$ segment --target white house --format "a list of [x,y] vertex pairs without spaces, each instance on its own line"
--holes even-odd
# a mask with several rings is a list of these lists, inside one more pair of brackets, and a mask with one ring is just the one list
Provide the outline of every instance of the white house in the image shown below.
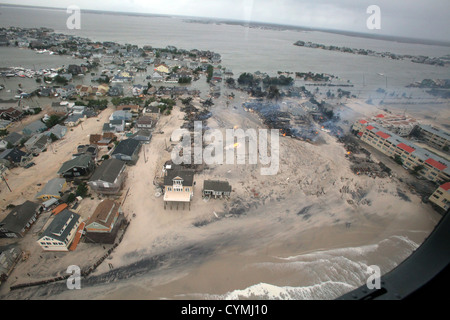
[[44,251],[69,251],[69,248],[73,241],[77,232],[78,228],[81,223],[81,216],[67,209],[65,209],[56,215],[41,236],[37,242],[41,246]]

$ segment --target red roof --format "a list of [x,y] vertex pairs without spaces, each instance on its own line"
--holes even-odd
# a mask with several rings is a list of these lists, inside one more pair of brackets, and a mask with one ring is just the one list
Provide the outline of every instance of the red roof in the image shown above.
[[391,138],[391,136],[381,131],[379,131],[375,133],[377,134],[377,135],[385,139],[388,139],[390,136]]
[[442,171],[443,170],[447,168],[447,166],[431,158],[428,158],[425,162],[429,164],[435,168]]
[[382,114],[379,114],[375,117],[379,118],[383,118],[386,117]]
[[370,130],[374,129],[374,127],[370,125],[366,127],[368,128],[366,129]]
[[396,146],[398,147],[405,151],[409,153],[411,153],[415,151],[415,149],[403,143],[401,143]]
[[443,189],[446,191],[448,191],[450,188],[450,182],[448,182],[444,184],[439,187]]
[[367,122],[367,121],[363,119],[358,121],[362,124],[366,124]]

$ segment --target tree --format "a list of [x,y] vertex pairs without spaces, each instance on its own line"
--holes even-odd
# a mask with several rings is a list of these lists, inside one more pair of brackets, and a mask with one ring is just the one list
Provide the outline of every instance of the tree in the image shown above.
[[418,175],[422,169],[423,170],[425,168],[424,165],[418,165],[414,167],[412,172],[414,175]]
[[51,132],[50,137],[52,141],[53,142],[54,142],[58,140],[58,138],[53,132],[52,134]]
[[402,165],[403,165],[403,161],[401,157],[402,156],[400,156],[396,154],[394,157],[394,160],[397,164]]
[[279,89],[275,86],[270,86],[269,89],[267,96],[268,99],[275,99],[277,102],[281,95]]
[[207,82],[209,83],[211,81],[213,74],[213,70],[214,70],[213,66],[209,64],[207,67]]
[[85,182],[84,182],[79,185],[78,186],[76,192],[76,196],[86,197],[88,190],[88,188]]
[[50,128],[54,126],[59,123],[60,119],[60,117],[56,115],[51,115],[47,121],[45,123],[48,129],[49,128]]

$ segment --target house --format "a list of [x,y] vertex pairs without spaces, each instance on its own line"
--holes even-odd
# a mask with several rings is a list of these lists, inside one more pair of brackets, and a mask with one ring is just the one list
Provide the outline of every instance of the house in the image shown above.
[[95,171],[88,183],[92,190],[100,194],[117,194],[121,189],[125,180],[126,176],[125,172],[126,164],[125,162],[112,158],[104,161]]
[[86,119],[86,116],[82,114],[72,114],[68,116],[64,122],[65,126],[70,127],[74,127],[78,125],[79,123],[85,119]]
[[0,164],[2,164],[9,168],[13,166],[16,166],[21,165],[25,163],[29,160],[26,153],[16,148],[11,148],[13,149],[7,149],[0,153]]
[[121,106],[117,106],[116,110],[119,111],[124,111],[129,112],[133,114],[138,114],[140,110],[140,106],[138,105],[119,105]]
[[86,234],[85,236],[86,242],[113,244],[123,220],[124,216],[122,209],[118,203],[106,198],[97,207],[92,215],[86,223],[86,229],[85,227]]
[[76,94],[77,93],[76,89],[74,85],[70,84],[56,89],[56,93],[60,95],[61,98],[65,99],[70,97]]
[[98,151],[98,146],[94,144],[92,145],[79,145],[77,148],[77,153],[72,155],[72,159],[73,158],[83,155],[88,155],[92,157],[92,159],[95,159],[97,157]]
[[54,112],[60,113],[64,113],[64,114],[68,112],[69,110],[69,105],[67,103],[59,102],[52,102],[51,107]]
[[67,127],[58,124],[54,126],[49,130],[43,133],[49,136],[51,136],[51,134],[55,135],[58,139],[61,139],[66,135],[67,131]]
[[147,107],[143,110],[143,115],[146,116],[150,116],[156,121],[159,119],[160,115],[160,110],[159,106],[165,105],[163,103],[159,102],[153,102]]
[[167,65],[163,64],[158,64],[156,65],[155,66],[155,71],[159,71],[157,72],[162,73],[168,74],[169,73],[169,69]]
[[29,201],[25,201],[24,203],[13,208],[10,212],[0,224],[0,238],[14,238],[23,237],[27,231],[31,228],[32,225],[36,220],[38,216],[42,211],[41,206],[37,203]]
[[76,75],[83,74],[83,72],[82,67],[77,65],[72,64],[68,66],[67,71],[69,73],[73,75]]
[[23,112],[12,107],[9,108],[0,110],[0,118],[4,120],[14,121],[18,121],[25,116]]
[[39,133],[41,134],[36,134],[34,135],[24,143],[24,146],[28,152],[39,153],[43,152],[50,144],[52,142],[51,138],[43,133]]
[[123,132],[125,129],[125,120],[112,120],[108,123],[105,123],[103,126],[103,130],[102,128],[103,133],[116,133]]
[[0,119],[0,130],[6,130],[12,125],[12,121]]
[[89,140],[91,145],[106,146],[107,146],[117,139],[117,138],[114,133],[110,132],[106,132],[102,135],[98,134],[91,134],[90,136],[90,140]]
[[121,120],[130,121],[132,120],[132,116],[131,112],[130,112],[123,110],[119,110],[114,112],[113,112],[110,117],[109,120]]
[[140,116],[142,117],[138,118],[135,125],[137,129],[151,129],[153,125],[153,118],[150,116]]
[[166,174],[164,178],[164,210],[168,204],[172,209],[172,205],[176,205],[177,209],[179,204],[183,204],[183,208],[187,202],[190,210],[190,202],[193,196],[194,178],[194,172],[189,170],[183,169],[177,167],[172,169],[166,170]]
[[76,91],[79,96],[82,97],[88,96],[92,94],[93,90],[91,86],[81,85],[77,85],[76,87]]
[[95,163],[90,155],[85,154],[65,162],[57,172],[61,177],[67,180],[80,179],[89,179],[93,172],[95,168]]
[[108,95],[111,96],[115,97],[118,96],[122,96],[124,91],[123,90],[123,86],[119,85],[114,85],[109,88]]
[[211,180],[206,180],[204,181],[203,192],[203,196],[214,196],[215,198],[219,197],[230,196],[232,189],[230,185],[227,181]]
[[446,213],[449,211],[450,207],[450,182],[446,182],[438,187],[434,192],[429,198],[430,202],[432,202],[433,206],[438,209],[441,213]]
[[37,242],[41,247],[44,251],[69,251],[69,248],[73,241],[76,235],[78,228],[82,222],[81,216],[67,209],[65,209],[53,217],[53,219],[46,229],[37,241]]
[[11,273],[17,263],[22,255],[22,250],[18,246],[14,245],[10,245],[6,246],[1,246],[0,249],[0,286],[2,281],[6,280]]
[[133,96],[138,96],[142,94],[143,94],[144,88],[144,86],[140,84],[138,84],[133,86],[132,91]]
[[9,143],[14,147],[19,145],[21,140],[23,137],[20,133],[14,132],[12,132],[9,134],[4,138],[2,139]]
[[109,90],[109,86],[106,84],[102,84],[98,86],[96,94],[98,96],[105,96],[107,95]]
[[56,178],[49,180],[45,186],[36,194],[35,198],[41,201],[45,201],[49,200],[53,198],[58,199],[60,199],[62,194],[67,188],[67,183],[65,179],[59,178]]
[[31,136],[35,134],[40,133],[46,130],[47,130],[47,126],[40,120],[38,120],[31,123],[23,128],[22,133],[26,136]]
[[164,80],[164,77],[159,73],[155,71],[152,75],[151,78],[152,81],[155,82],[160,82]]
[[127,139],[119,142],[115,149],[111,155],[111,157],[120,160],[124,161],[128,164],[132,165],[136,164],[139,156],[139,153],[141,145],[140,141],[133,139]]
[[147,143],[151,140],[152,136],[152,133],[148,130],[143,129],[139,130],[130,137],[143,143]]

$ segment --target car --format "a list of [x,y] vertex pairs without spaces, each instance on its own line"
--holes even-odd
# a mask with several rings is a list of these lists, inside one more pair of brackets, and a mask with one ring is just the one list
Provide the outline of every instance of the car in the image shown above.
[[36,163],[32,162],[30,163],[29,163],[25,166],[23,167],[27,169],[35,165],[35,164]]

